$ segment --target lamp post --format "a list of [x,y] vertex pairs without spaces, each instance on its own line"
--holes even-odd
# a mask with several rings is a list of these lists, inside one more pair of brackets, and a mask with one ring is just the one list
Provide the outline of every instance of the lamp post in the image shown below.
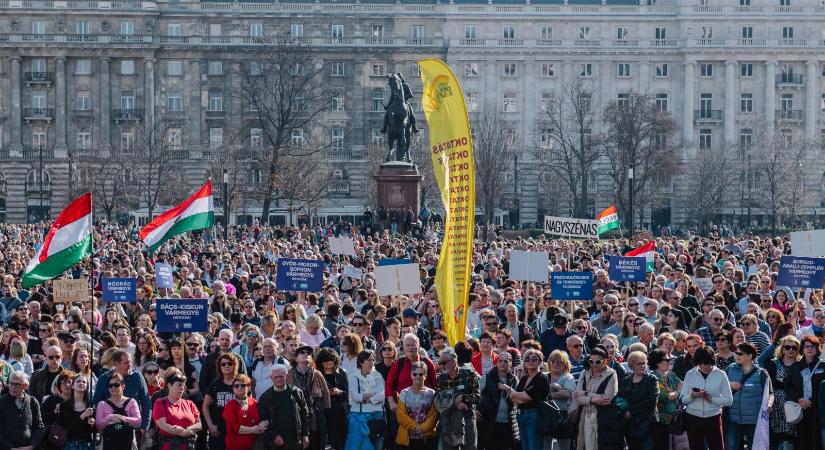
[[43,167],[43,147],[42,142],[39,147],[39,196],[40,214],[43,215],[43,174],[44,176]]
[[229,176],[227,169],[223,169],[223,199],[224,203],[223,207],[224,223],[224,241],[228,240],[228,234],[229,212],[228,189]]
[[628,206],[629,215],[628,228],[629,237],[632,237],[634,233],[634,212],[633,207],[634,185],[634,170],[631,166],[628,170],[629,199]]

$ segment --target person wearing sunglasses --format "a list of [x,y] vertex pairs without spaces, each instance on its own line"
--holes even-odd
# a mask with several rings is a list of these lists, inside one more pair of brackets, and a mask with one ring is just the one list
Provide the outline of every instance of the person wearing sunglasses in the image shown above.
[[97,405],[95,423],[102,436],[102,450],[124,450],[124,444],[131,446],[135,436],[135,431],[141,427],[142,417],[138,403],[135,399],[125,396],[126,380],[119,372],[114,372],[111,376],[101,379],[97,389],[106,386],[109,395],[107,399],[100,401]]
[[808,326],[801,327],[796,335],[800,338],[809,335],[818,337],[821,339],[825,338],[825,309],[821,306],[815,306],[812,311],[812,323]]
[[788,422],[782,405],[790,399],[786,394],[785,388],[793,366],[801,357],[800,349],[801,345],[800,340],[792,335],[787,335],[778,340],[775,351],[765,363],[765,369],[770,377],[774,391],[774,406],[770,418],[771,442],[776,444],[778,448],[782,448],[781,443],[791,444],[794,440],[796,432],[796,426]]
[[758,320],[754,314],[745,314],[740,320],[739,324],[745,335],[746,341],[752,343],[756,347],[758,355],[763,353],[771,344],[770,339],[765,333],[759,330],[759,325]]
[[422,361],[416,361],[411,364],[411,373],[413,381],[411,386],[400,392],[396,414],[399,425],[398,433],[396,434],[395,443],[410,449],[423,450],[433,450],[437,449],[436,430],[436,425],[438,421],[438,412],[434,405],[435,391],[425,385],[428,370],[428,366]]
[[[739,450],[743,448],[743,440],[747,439],[749,443],[753,441],[765,386],[770,382],[768,372],[756,365],[757,351],[753,344],[746,342],[737,346],[735,350],[736,361],[726,369],[733,397],[732,405],[729,409],[725,448]],[[769,385],[770,393],[768,401],[771,406],[774,400],[772,385]]]
[[152,414],[153,421],[157,428],[157,449],[162,450],[181,450],[194,448],[197,433],[202,430],[202,423],[200,419],[200,413],[194,402],[183,398],[186,388],[186,378],[175,368],[171,368],[166,371],[164,382],[167,395],[158,398],[154,403]]
[[579,423],[577,433],[578,448],[585,450],[619,450],[621,441],[619,433],[614,399],[618,389],[618,378],[614,369],[607,366],[608,356],[607,350],[601,345],[596,345],[591,351],[588,361],[588,368],[579,375],[574,396],[574,403],[571,407],[575,414],[579,414]]
[[223,419],[222,412],[233,395],[233,381],[239,372],[239,357],[232,353],[225,352],[220,354],[216,361],[216,369],[220,375],[210,383],[205,393],[201,411],[209,432],[209,450],[221,450],[225,448],[224,439],[226,432],[226,424]]
[[263,433],[268,426],[268,422],[261,421],[257,402],[251,395],[251,379],[243,374],[236,374],[232,383],[234,397],[228,402],[223,412],[223,418],[226,424],[225,449],[230,450],[247,450],[252,448],[257,436]]
[[657,397],[657,404],[658,420],[651,424],[650,431],[654,449],[665,449],[670,448],[670,435],[668,427],[679,404],[679,393],[678,388],[682,381],[670,370],[672,357],[662,349],[651,350],[648,360],[648,366],[655,377],[659,388],[659,393]]

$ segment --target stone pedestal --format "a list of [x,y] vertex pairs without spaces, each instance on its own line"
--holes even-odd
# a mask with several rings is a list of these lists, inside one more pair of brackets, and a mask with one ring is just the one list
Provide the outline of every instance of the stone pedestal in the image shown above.
[[378,175],[374,176],[377,182],[377,208],[383,207],[388,212],[394,209],[403,210],[410,207],[417,216],[420,209],[420,184],[423,177],[419,173],[416,165],[404,162],[387,162],[380,166]]

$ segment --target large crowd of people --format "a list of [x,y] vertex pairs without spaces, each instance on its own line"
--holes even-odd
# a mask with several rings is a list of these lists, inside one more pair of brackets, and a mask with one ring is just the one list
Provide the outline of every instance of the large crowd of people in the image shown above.
[[[90,296],[79,303],[54,303],[50,281],[24,290],[21,276],[48,226],[0,224],[0,450],[65,449],[223,450],[282,449],[543,450],[622,450],[741,449],[768,444],[772,450],[822,450],[825,433],[825,358],[821,358],[825,332],[823,289],[793,289],[776,285],[780,256],[792,253],[788,237],[720,236],[656,237],[653,267],[646,280],[621,283],[609,279],[609,259],[644,244],[626,239],[591,241],[541,237],[504,239],[494,233],[474,243],[465,338],[449,343],[434,281],[440,246],[437,229],[415,234],[389,229],[368,235],[357,228],[332,227],[277,229],[263,226],[231,227],[226,240],[217,231],[178,236],[150,256],[137,238],[137,228],[100,223],[94,229],[94,257],[68,271],[66,276],[90,279]],[[591,301],[554,300],[550,282],[527,282],[509,279],[511,250],[548,251],[550,276],[557,271],[593,271]],[[168,333],[155,330],[157,298],[206,298],[209,306],[208,331]],[[382,258],[407,258],[420,265],[420,294],[382,297],[376,288],[375,269]],[[276,287],[276,262],[280,257],[323,260],[324,282],[321,292],[291,292]],[[137,301],[121,303],[102,302],[101,285],[107,276],[137,279]],[[352,235],[355,256],[332,255],[326,239],[334,234]],[[159,261],[173,266],[174,288],[157,288],[155,268]],[[351,277],[350,265],[364,270],[363,277]]]

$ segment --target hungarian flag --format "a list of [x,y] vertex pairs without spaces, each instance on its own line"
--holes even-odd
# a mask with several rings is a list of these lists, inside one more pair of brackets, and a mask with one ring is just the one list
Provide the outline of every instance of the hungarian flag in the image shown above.
[[158,216],[140,231],[140,236],[147,246],[150,255],[166,241],[172,237],[187,232],[212,227],[214,222],[214,213],[211,180],[208,180],[196,193],[175,207]]
[[600,213],[599,213],[596,218],[598,221],[598,233],[600,234],[620,227],[617,211],[616,205],[612,205]]
[[22,281],[23,288],[28,288],[61,275],[70,268],[92,253],[92,193],[86,193],[69,204],[57,217],[46,235],[42,244],[27,266]]
[[624,254],[624,256],[645,257],[646,259],[646,270],[651,273],[654,269],[654,260],[655,246],[653,241],[651,241],[639,247]]

